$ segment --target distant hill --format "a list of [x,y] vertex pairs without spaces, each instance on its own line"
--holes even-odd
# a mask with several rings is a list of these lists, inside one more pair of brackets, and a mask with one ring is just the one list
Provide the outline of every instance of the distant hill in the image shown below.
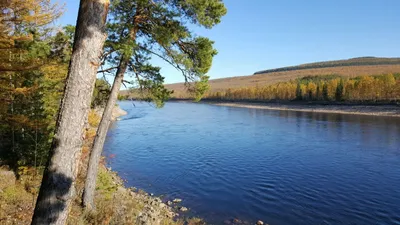
[[[268,85],[288,81],[302,77],[308,76],[331,75],[337,75],[345,77],[354,77],[362,75],[376,75],[392,73],[400,73],[400,58],[388,58],[366,57],[361,57],[344,60],[320,62],[312,63],[266,70],[257,72],[252,75],[223,78],[210,80],[211,92],[224,90],[230,88],[250,87]],[[174,97],[181,98],[187,97],[187,93],[183,82],[174,84],[167,84],[166,87],[171,90],[174,90]]]
[[299,65],[295,66],[285,67],[273,69],[264,70],[253,73],[255,74],[263,74],[277,72],[288,71],[308,69],[325,68],[337,67],[352,66],[378,65],[399,65],[400,63],[400,58],[388,58],[368,57],[360,57],[356,58],[353,58],[344,60],[340,60],[320,62],[304,64]]

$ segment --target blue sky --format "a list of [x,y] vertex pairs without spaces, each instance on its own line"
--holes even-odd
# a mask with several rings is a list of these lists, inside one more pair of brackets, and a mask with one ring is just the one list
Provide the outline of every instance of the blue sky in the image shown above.
[[[192,27],[193,31],[202,36],[206,36],[215,41],[215,47],[219,53],[214,59],[212,67],[208,74],[214,79],[218,78],[253,74],[255,71],[312,62],[341,59],[364,56],[399,57],[400,53],[400,5],[400,0],[338,0],[332,1],[310,0],[305,1],[293,0],[224,0],[228,11],[220,24],[210,30]],[[78,10],[79,0],[60,0],[65,3],[66,11],[57,23],[61,24],[75,24]],[[162,67],[162,72],[166,79],[166,83],[182,82],[183,78],[180,73],[160,60],[154,59],[154,63]]]

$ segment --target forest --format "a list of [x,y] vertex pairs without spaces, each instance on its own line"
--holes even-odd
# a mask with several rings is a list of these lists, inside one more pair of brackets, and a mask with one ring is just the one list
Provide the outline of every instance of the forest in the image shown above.
[[386,74],[384,75],[368,76],[368,75],[351,78],[334,75],[316,76],[308,76],[285,82],[280,82],[275,84],[262,86],[227,89],[222,91],[217,91],[206,93],[203,99],[214,100],[245,101],[305,101],[328,102],[368,103],[395,103],[399,101],[400,91],[400,74]]

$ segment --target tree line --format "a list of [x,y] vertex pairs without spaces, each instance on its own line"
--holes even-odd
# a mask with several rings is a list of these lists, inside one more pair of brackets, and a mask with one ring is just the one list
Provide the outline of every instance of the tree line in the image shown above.
[[[189,24],[210,29],[221,21],[221,17],[226,14],[226,8],[221,0],[204,0],[182,1],[123,0],[110,2],[106,0],[80,0],[77,26],[55,27],[53,22],[63,14],[63,7],[50,0],[8,0],[0,2],[0,122],[1,152],[7,156],[0,159],[2,164],[45,166],[42,183],[33,216],[32,224],[65,224],[72,201],[76,195],[74,188],[77,177],[79,161],[90,108],[98,106],[105,108],[91,149],[82,200],[83,207],[90,211],[95,209],[94,196],[98,166],[107,130],[110,123],[112,110],[116,103],[121,85],[130,85],[141,91],[146,98],[161,107],[172,93],[163,86],[164,78],[160,72],[160,67],[151,64],[151,57],[158,57],[171,65],[181,72],[193,96],[199,99],[207,89],[208,78],[207,73],[217,52],[213,47],[213,41],[195,34],[188,28]],[[95,77],[114,77],[114,82],[110,85],[104,80]]]
[[353,78],[345,78],[333,75],[321,76],[309,76],[287,82],[283,82],[271,85],[230,89],[206,93],[204,99],[214,100],[263,101],[273,101],[277,100],[290,101],[315,101],[338,102],[398,102],[400,97],[400,74],[385,74],[374,76],[361,76]]

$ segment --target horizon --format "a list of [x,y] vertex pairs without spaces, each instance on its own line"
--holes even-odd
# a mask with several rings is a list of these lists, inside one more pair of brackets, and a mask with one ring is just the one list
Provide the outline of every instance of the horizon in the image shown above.
[[[219,24],[212,29],[206,29],[190,26],[196,34],[208,37],[215,42],[218,55],[214,57],[213,65],[208,74],[211,79],[251,75],[257,71],[324,61],[340,60],[363,57],[380,57],[389,58],[398,57],[400,33],[397,28],[400,24],[400,15],[396,13],[396,9],[400,7],[400,2],[393,0],[378,2],[370,0],[366,1],[354,1],[350,2],[342,0],[331,2],[321,2],[314,0],[306,2],[289,1],[275,2],[267,2],[260,0],[255,0],[252,4],[236,1],[223,1],[229,11]],[[184,80],[181,74],[169,65],[159,59],[153,58],[151,62],[160,67],[166,84],[179,83]],[[58,2],[65,3],[65,12],[57,23],[61,25],[71,24],[75,26],[79,1],[65,0]]]

